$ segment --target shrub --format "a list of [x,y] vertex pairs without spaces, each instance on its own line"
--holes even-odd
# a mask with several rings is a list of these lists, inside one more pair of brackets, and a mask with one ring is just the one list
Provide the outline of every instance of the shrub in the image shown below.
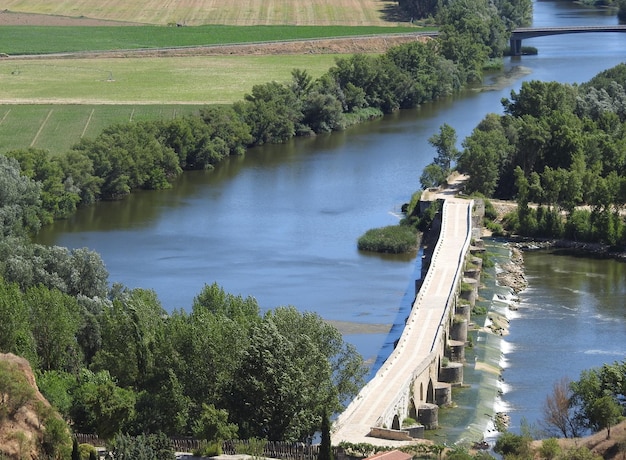
[[558,460],[602,460],[601,456],[595,454],[585,447],[576,447],[567,450],[563,452],[558,456]]
[[381,228],[368,230],[364,235],[359,238],[358,243],[358,249],[382,253],[395,253],[393,254],[405,253],[416,249],[418,245],[418,233],[412,227],[400,225],[390,226]]
[[193,453],[194,456],[201,456],[212,457],[219,456],[223,454],[222,441],[214,441],[212,442],[203,442],[199,448],[194,450]]
[[80,457],[81,460],[89,460],[92,456],[96,456],[97,458],[97,452],[95,448],[95,447],[90,444],[89,444],[84,443],[79,445],[79,449]]
[[548,460],[552,460],[559,454],[561,450],[559,445],[557,439],[553,438],[543,439],[540,449],[540,453],[542,457]]
[[495,444],[494,451],[506,457],[508,455],[520,455],[522,456],[528,454],[530,447],[530,439],[524,436],[515,434],[510,432],[505,432],[500,435]]
[[411,417],[407,417],[403,420],[402,425],[403,426],[412,426],[417,424],[417,421]]
[[240,455],[248,455],[254,458],[263,458],[265,449],[268,440],[256,438],[251,438],[246,442],[237,444],[236,449],[236,453]]

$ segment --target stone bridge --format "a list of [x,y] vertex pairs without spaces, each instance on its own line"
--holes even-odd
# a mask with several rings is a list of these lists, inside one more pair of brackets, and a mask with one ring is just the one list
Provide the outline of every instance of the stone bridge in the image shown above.
[[[424,429],[438,428],[438,406],[451,404],[451,386],[462,384],[464,355],[470,311],[474,303],[483,259],[471,255],[472,250],[481,250],[469,247],[474,237],[479,238],[472,230],[481,227],[472,223],[476,218],[475,204],[472,200],[455,197],[456,189],[451,189],[436,197],[443,203],[438,227],[433,232],[439,231],[439,237],[435,246],[425,250],[421,280],[416,281],[417,294],[403,332],[391,354],[378,371],[335,422],[333,428],[332,441],[335,446],[341,442],[396,445],[421,437]],[[409,427],[402,426],[407,417],[417,420],[419,424]]]

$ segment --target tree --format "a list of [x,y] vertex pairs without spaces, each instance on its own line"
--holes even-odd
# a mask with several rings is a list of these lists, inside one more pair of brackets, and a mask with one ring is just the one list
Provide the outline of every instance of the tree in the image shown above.
[[235,373],[229,398],[229,411],[234,421],[238,423],[242,438],[257,437],[274,441],[296,441],[305,439],[311,432],[310,425],[300,426],[297,419],[299,414],[309,410],[303,399],[308,396],[304,390],[307,386],[306,375],[290,358],[294,356],[293,346],[278,330],[275,324],[265,321],[251,329],[250,344],[244,354],[241,364]]
[[470,137],[466,138],[463,142],[464,149],[458,160],[458,167],[461,172],[468,174],[469,178],[465,185],[467,193],[478,192],[489,197],[495,192],[500,177],[501,167],[503,163],[512,149],[502,130],[486,130],[475,129]]
[[610,439],[611,427],[618,422],[622,415],[622,408],[612,395],[605,395],[593,401],[590,408],[590,418],[594,420],[599,429],[607,428],[607,439]]
[[301,103],[290,88],[276,82],[273,82],[254,86],[251,94],[247,94],[244,101],[236,103],[234,107],[236,111],[251,129],[252,140],[253,144],[276,143],[284,142],[295,136],[297,123],[302,119]]
[[164,331],[164,319],[167,315],[163,309],[154,291],[142,289],[124,290],[114,294],[112,304],[106,305],[101,316],[102,338],[102,348],[95,354],[92,365],[94,370],[108,370],[117,380],[122,387],[140,387],[153,376],[155,368],[155,351]]
[[321,443],[318,454],[318,460],[333,460],[333,455],[332,450],[330,430],[330,422],[327,413],[323,412],[322,416],[321,433]]
[[447,176],[441,166],[435,163],[431,163],[425,167],[420,178],[420,184],[423,189],[437,187],[445,182]]
[[445,123],[440,128],[438,134],[435,134],[428,139],[428,142],[437,150],[437,155],[434,159],[435,164],[441,167],[442,170],[445,177],[447,177],[451,171],[452,162],[454,162],[459,158],[460,153],[456,147],[456,143],[457,139],[456,132],[452,127]]
[[12,353],[27,358],[34,368],[38,362],[35,341],[31,332],[30,325],[30,316],[28,307],[24,301],[21,291],[16,283],[8,283],[0,276],[0,352],[7,353]]
[[41,200],[40,196],[41,186],[35,181],[21,174],[19,163],[15,159],[0,155],[0,236],[5,237],[13,235],[22,235],[37,232],[41,225]]
[[624,394],[626,385],[626,362],[606,364],[599,368],[595,368],[583,371],[580,376],[579,380],[571,383],[572,399],[577,419],[582,425],[595,431],[605,428],[610,436],[610,428],[617,420],[621,413],[621,408],[615,399],[617,395]]
[[25,302],[29,305],[31,326],[36,345],[41,368],[46,371],[53,370],[74,370],[78,368],[82,359],[79,353],[76,338],[79,324],[78,307],[75,299],[55,289],[51,290],[39,284],[28,289],[25,295]]
[[543,409],[543,424],[550,432],[554,431],[565,438],[570,437],[578,437],[580,434],[580,428],[576,423],[571,411],[572,407],[572,392],[570,386],[570,379],[563,378],[554,383],[552,393],[547,396]]
[[44,150],[31,148],[24,150],[9,151],[8,155],[18,160],[23,175],[41,184],[41,205],[43,210],[42,217],[46,223],[50,223],[54,219],[67,218],[73,214],[80,199],[77,189],[66,183],[63,170],[58,157],[54,157]]
[[216,442],[220,443],[227,440],[233,440],[237,438],[238,426],[228,422],[228,412],[223,409],[218,409],[212,404],[202,404],[202,411],[199,419],[193,422],[193,432],[195,437],[210,443]]
[[73,437],[72,445],[72,449],[71,460],[81,460],[80,456],[79,443],[77,438]]
[[133,419],[135,412],[135,393],[131,390],[121,388],[114,383],[106,372],[95,374],[87,372],[82,372],[81,376],[84,380],[74,391],[75,402],[72,411],[72,418],[77,429],[87,433],[95,433],[103,439],[111,439],[125,427]]
[[316,315],[309,313],[302,314],[292,307],[285,307],[267,313],[262,322],[253,326],[250,332],[250,342],[233,377],[234,382],[228,398],[228,409],[233,421],[239,423],[241,437],[258,437],[270,440],[305,440],[319,429],[321,412],[333,413],[342,409],[343,402],[355,395],[360,387],[364,373],[362,359],[351,346],[345,344],[339,332]]

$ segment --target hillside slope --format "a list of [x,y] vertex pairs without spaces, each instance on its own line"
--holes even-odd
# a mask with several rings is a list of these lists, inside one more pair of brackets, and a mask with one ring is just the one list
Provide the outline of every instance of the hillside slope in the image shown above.
[[0,454],[4,454],[4,458],[19,460],[24,458],[33,459],[44,458],[44,452],[49,454],[61,451],[68,453],[71,446],[70,436],[65,423],[38,390],[32,368],[26,359],[11,354],[0,354]]

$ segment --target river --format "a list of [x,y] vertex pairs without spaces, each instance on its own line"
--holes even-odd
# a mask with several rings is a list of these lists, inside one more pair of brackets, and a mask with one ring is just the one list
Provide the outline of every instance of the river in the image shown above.
[[[485,78],[489,90],[473,91],[410,111],[404,111],[337,133],[252,149],[245,156],[229,159],[210,172],[185,173],[170,191],[135,193],[126,200],[84,209],[68,220],[44,228],[37,242],[95,249],[101,254],[110,273],[110,281],[155,290],[167,311],[189,307],[204,284],[216,282],[230,293],[255,297],[264,310],[285,304],[318,313],[324,318],[352,325],[345,338],[354,345],[375,370],[390,352],[393,342],[399,335],[414,294],[414,279],[419,271],[419,257],[370,255],[356,250],[356,239],[370,228],[397,223],[401,206],[419,186],[419,175],[436,153],[427,141],[444,122],[455,128],[460,142],[488,112],[502,113],[500,100],[521,87],[521,82],[534,79],[572,83],[584,82],[602,70],[622,62],[626,48],[626,33],[564,35],[526,40],[523,44],[539,48],[539,55],[506,59],[504,73]],[[506,356],[505,391],[501,405],[514,411],[513,427],[524,417],[531,423],[537,422],[537,408],[559,371],[545,372],[563,360],[561,355],[540,354],[529,368],[524,342],[534,343],[534,324],[543,320],[521,314],[512,323],[512,334],[506,341],[514,351]],[[534,3],[534,25],[616,24],[617,18],[603,10],[584,8],[568,2],[538,1]],[[582,342],[602,340],[605,322],[624,322],[624,311],[608,310],[584,320],[600,322],[581,329],[589,336],[576,338]],[[572,359],[587,366],[601,364],[608,355],[590,353],[584,361],[572,353]],[[612,339],[617,350],[624,349],[625,336]],[[532,385],[516,380],[516,371],[531,379]],[[530,278],[541,284],[544,276]],[[613,350],[605,347],[592,347],[596,350]],[[476,405],[471,398],[467,405]]]

